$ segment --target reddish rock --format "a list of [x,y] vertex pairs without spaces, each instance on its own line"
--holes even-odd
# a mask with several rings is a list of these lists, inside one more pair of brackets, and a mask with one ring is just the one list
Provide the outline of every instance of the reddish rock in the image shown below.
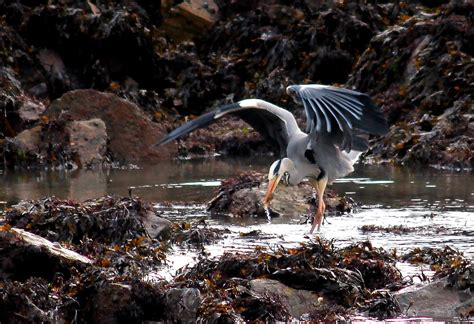
[[158,124],[153,122],[135,105],[112,94],[99,92],[94,90],[76,90],[67,93],[52,103],[45,112],[44,116],[59,123],[74,121],[87,120],[93,118],[100,118],[105,124],[109,140],[108,149],[113,159],[123,163],[144,163],[156,161],[161,158],[177,154],[170,146],[156,147],[155,143],[168,132],[163,124]]

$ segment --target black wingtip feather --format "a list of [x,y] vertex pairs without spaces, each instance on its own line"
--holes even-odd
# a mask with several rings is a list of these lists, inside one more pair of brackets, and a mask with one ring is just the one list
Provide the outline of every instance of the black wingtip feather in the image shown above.
[[358,99],[364,104],[363,119],[363,125],[362,129],[371,134],[378,135],[382,135],[388,132],[389,128],[388,124],[384,115],[380,108],[374,104],[370,98],[366,95],[361,95]]
[[171,132],[163,138],[157,143],[157,146],[164,145],[199,128],[204,127],[208,125],[213,121],[216,114],[216,110],[205,114],[179,127]]
[[240,107],[238,103],[233,103],[226,105],[222,106],[216,110],[207,113],[179,127],[171,132],[163,138],[157,143],[157,146],[164,145],[197,129],[205,127],[215,121],[216,116],[227,111]]

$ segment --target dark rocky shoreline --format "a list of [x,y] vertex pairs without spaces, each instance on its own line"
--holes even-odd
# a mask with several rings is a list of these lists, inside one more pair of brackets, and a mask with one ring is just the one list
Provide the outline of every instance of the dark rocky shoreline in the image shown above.
[[[218,258],[210,259],[204,251],[204,247],[225,237],[229,232],[209,227],[204,223],[174,223],[155,215],[150,205],[137,198],[103,197],[82,203],[51,198],[34,201],[25,201],[8,209],[0,225],[0,262],[2,266],[0,284],[0,320],[5,323],[32,322],[135,322],[152,321],[191,322],[200,321],[224,323],[239,321],[254,322],[297,319],[330,321],[348,319],[356,315],[382,319],[400,316],[438,316],[468,318],[472,315],[473,270],[471,263],[460,253],[448,247],[441,249],[417,249],[402,255],[373,246],[368,240],[340,248],[334,248],[333,242],[317,238],[294,248],[258,248],[251,252],[227,253]],[[173,280],[147,279],[163,267],[173,246],[200,252],[193,266],[182,269]],[[398,293],[402,288],[413,285],[413,278],[402,277],[395,264],[402,261],[417,264],[429,264],[435,275],[433,279],[418,277],[425,282],[422,289]],[[427,304],[438,305],[435,313],[430,313]],[[258,237],[258,232],[246,236],[252,238]],[[419,296],[424,296],[422,305]]]
[[[276,1],[154,1],[137,0],[81,1],[74,0],[0,1],[0,169],[89,169],[157,163],[164,158],[222,155],[235,156],[273,154],[273,149],[243,121],[231,117],[169,145],[158,148],[154,144],[175,126],[221,104],[255,96],[290,109],[300,120],[303,113],[284,92],[286,86],[300,83],[336,84],[369,93],[386,114],[391,128],[385,136],[371,139],[372,148],[362,156],[362,162],[468,170],[473,169],[473,43],[473,4],[468,1]],[[0,323],[135,322],[260,322],[296,319],[312,321],[346,320],[358,315],[381,319],[409,316],[467,320],[474,315],[473,294],[474,270],[470,261],[455,249],[416,249],[402,256],[364,241],[337,249],[331,241],[316,239],[295,248],[259,249],[246,253],[229,253],[210,260],[203,247],[223,239],[229,232],[199,223],[173,222],[158,216],[150,205],[135,197],[105,197],[82,202],[49,198],[22,202],[0,213]],[[247,174],[226,181],[209,207],[209,214],[231,213],[235,217],[266,217],[259,203],[261,175]],[[174,280],[148,280],[148,276],[163,268],[174,247],[201,252],[194,266],[183,269]],[[424,286],[409,293],[402,288],[413,286],[413,278],[402,278],[395,262],[428,264],[435,273],[433,280],[419,274]],[[328,210],[335,214],[353,209],[354,201],[327,191]],[[295,190],[307,200],[290,205],[295,213],[311,208],[310,190],[302,185]],[[359,230],[404,233],[418,230],[374,225]],[[284,199],[275,202],[273,216],[277,217],[279,208],[289,210]],[[258,237],[259,231],[242,235]]]
[[[385,137],[374,139],[374,147],[365,156],[365,161],[378,161],[415,166],[429,165],[455,169],[472,169],[473,159],[472,123],[473,63],[472,4],[468,1],[370,2],[291,2],[271,0],[259,2],[195,1],[164,1],[153,4],[143,1],[78,2],[71,0],[44,1],[34,5],[28,1],[1,2],[0,103],[0,159],[6,168],[26,168],[39,167],[70,168],[133,163],[153,162],[166,157],[220,154],[235,155],[270,154],[273,150],[242,121],[230,120],[191,135],[177,145],[173,143],[158,150],[153,145],[162,135],[188,118],[221,104],[253,97],[268,100],[298,113],[302,113],[283,91],[287,85],[298,83],[338,84],[369,93],[388,115],[391,130]],[[105,112],[118,105],[119,109]],[[130,118],[130,124],[121,122]]]

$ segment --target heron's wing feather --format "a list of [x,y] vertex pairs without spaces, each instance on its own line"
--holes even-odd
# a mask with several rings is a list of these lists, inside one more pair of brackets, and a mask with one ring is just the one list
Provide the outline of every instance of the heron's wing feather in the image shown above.
[[325,140],[332,142],[337,145],[340,149],[348,152],[352,149],[356,150],[367,147],[367,139],[358,135],[365,134],[371,134],[380,135],[385,134],[388,130],[388,126],[382,112],[371,100],[367,95],[356,91],[336,87],[313,84],[314,85],[295,85],[287,88],[287,92],[303,103],[307,118],[307,133],[313,134],[315,138],[320,138],[325,137]]
[[211,112],[205,114],[185,124],[169,133],[169,134],[159,141],[158,145],[164,144],[168,143],[197,129],[205,127],[216,121],[220,118],[229,114],[238,116],[264,136],[267,141],[277,146],[281,156],[285,156],[289,138],[295,133],[300,131],[295,119],[293,115],[286,110],[262,100],[249,99],[233,104],[223,106]]

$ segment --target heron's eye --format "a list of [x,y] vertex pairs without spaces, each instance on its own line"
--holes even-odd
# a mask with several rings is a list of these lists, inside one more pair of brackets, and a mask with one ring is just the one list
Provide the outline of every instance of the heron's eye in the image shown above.
[[290,175],[288,171],[287,171],[283,174],[282,178],[283,182],[285,185],[289,185],[289,183]]

